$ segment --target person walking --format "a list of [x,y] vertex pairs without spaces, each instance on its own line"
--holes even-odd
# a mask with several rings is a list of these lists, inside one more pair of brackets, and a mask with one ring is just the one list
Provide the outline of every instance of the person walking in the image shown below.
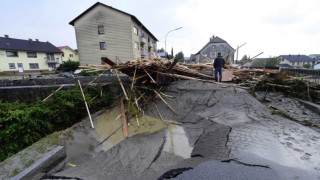
[[224,67],[225,63],[225,61],[221,54],[222,53],[218,53],[218,57],[216,58],[215,59],[213,65],[215,69],[214,75],[215,73],[215,79],[217,83],[218,80],[218,72],[219,74],[219,82],[221,82],[222,78],[222,68]]

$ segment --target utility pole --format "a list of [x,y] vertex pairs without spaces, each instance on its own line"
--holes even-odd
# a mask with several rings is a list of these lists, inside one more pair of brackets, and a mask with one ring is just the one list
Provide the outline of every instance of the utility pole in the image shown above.
[[238,62],[238,54],[239,48],[240,48],[246,44],[245,42],[244,45],[243,43],[240,47],[238,44],[237,49],[237,55],[236,59]]

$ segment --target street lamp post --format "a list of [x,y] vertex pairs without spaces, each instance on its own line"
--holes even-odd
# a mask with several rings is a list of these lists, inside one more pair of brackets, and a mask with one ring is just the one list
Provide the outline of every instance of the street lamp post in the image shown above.
[[173,31],[181,29],[183,27],[179,27],[179,28],[174,29],[166,33],[165,40],[165,52],[167,52],[166,49],[166,39],[168,34]]

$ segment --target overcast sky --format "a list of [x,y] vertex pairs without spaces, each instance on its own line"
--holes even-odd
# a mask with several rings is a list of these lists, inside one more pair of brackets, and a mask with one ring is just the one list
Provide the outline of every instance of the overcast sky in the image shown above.
[[[200,50],[209,40],[212,35],[216,35],[225,40],[234,48],[244,43],[248,43],[239,50],[239,59],[245,54],[252,56],[264,52],[260,57],[265,57],[276,56],[284,54],[320,54],[320,0],[221,0],[217,1],[209,0],[115,0],[101,0],[100,2],[131,14],[137,17],[158,39],[158,48],[164,47],[166,33],[171,30],[180,27],[184,28],[170,33],[167,37],[167,52],[173,47],[175,54],[181,51],[187,56]],[[69,22],[98,1],[92,0],[2,0],[0,8],[0,36],[2,37],[6,34],[13,38],[24,39],[32,38],[50,42],[56,46],[60,46],[67,45],[73,48],[77,48],[75,34],[73,26],[69,25]]]

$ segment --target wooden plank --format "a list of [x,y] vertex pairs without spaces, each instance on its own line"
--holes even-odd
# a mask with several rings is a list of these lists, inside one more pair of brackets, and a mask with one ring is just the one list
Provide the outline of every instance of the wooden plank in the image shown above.
[[92,128],[94,128],[94,126],[91,116],[90,111],[87,104],[84,93],[83,94],[83,90],[80,82],[78,79],[79,86],[84,100],[87,111],[91,125]]
[[[51,93],[49,96],[42,100],[45,101],[51,97],[54,93]],[[61,86],[56,90],[54,91],[57,92],[63,88],[65,86],[63,85]]]
[[125,113],[124,101],[124,97],[122,96],[120,100],[121,106],[121,114],[123,131],[123,135],[124,137],[128,137],[127,121],[127,119]]

